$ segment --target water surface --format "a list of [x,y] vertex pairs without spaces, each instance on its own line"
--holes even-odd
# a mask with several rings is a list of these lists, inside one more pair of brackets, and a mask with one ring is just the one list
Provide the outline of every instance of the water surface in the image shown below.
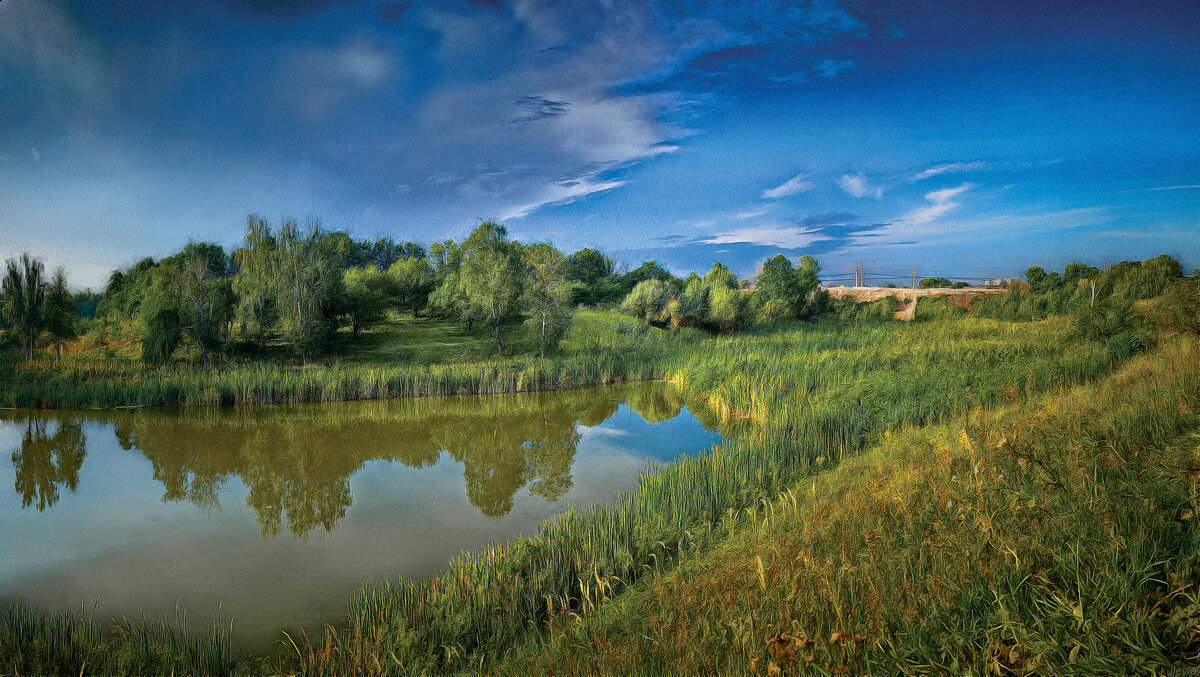
[[535,530],[538,523],[568,506],[613,501],[619,491],[631,489],[648,462],[667,464],[681,454],[703,452],[721,440],[715,422],[689,411],[680,393],[667,383],[640,383],[544,393],[210,409],[155,408],[126,411],[0,411],[0,451],[11,450],[12,492],[0,487],[0,604],[23,598],[41,609],[92,610],[100,621],[120,616],[175,619],[181,611],[193,627],[203,626],[220,610],[223,620],[234,619],[234,639],[243,648],[267,648],[282,628],[313,627],[340,619],[349,597],[365,580],[432,575],[460,551]]

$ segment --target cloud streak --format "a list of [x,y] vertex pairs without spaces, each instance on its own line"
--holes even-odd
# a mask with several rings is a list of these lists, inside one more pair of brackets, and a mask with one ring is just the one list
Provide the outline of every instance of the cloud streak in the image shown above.
[[952,172],[964,172],[985,169],[989,165],[982,161],[972,161],[970,162],[963,162],[947,163],[933,166],[926,169],[911,176],[909,180],[913,182],[921,181],[939,175]]
[[778,199],[786,197],[811,190],[815,185],[810,179],[809,175],[801,173],[797,175],[776,187],[764,190],[761,194],[762,199]]

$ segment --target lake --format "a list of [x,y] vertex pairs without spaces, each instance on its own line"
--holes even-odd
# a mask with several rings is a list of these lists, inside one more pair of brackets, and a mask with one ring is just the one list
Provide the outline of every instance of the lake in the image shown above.
[[24,598],[39,609],[95,613],[95,618],[186,618],[192,628],[204,628],[219,614],[225,624],[232,618],[235,646],[263,651],[286,629],[315,629],[343,618],[348,597],[369,579],[428,577],[461,551],[534,531],[541,521],[574,505],[610,502],[635,485],[648,463],[667,464],[682,454],[703,453],[722,439],[714,416],[701,409],[690,409],[674,385],[652,382],[537,393],[225,408],[158,408],[93,411],[0,410],[0,451],[11,451],[11,492],[0,485],[0,605]]

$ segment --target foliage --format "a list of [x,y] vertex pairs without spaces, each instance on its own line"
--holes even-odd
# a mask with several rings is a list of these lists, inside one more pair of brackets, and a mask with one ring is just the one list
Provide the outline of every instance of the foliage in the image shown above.
[[951,287],[951,280],[945,277],[926,277],[919,280],[918,284],[920,289],[941,288],[947,288]]
[[276,266],[279,283],[276,289],[276,305],[279,309],[281,332],[297,353],[307,361],[327,340],[330,330],[330,315],[340,294],[342,272],[336,252],[329,250],[329,243],[316,223],[310,221],[303,229],[292,219],[283,223],[277,236],[278,255]]
[[63,271],[59,269],[56,273],[45,293],[45,328],[54,342],[57,359],[61,359],[61,342],[74,338],[77,334],[77,310],[74,299],[67,285]]
[[383,273],[373,265],[362,267],[353,267],[346,270],[343,275],[343,309],[350,322],[352,337],[357,339],[362,330],[384,318],[391,294],[391,276]]
[[574,309],[571,303],[571,292],[566,279],[566,257],[550,243],[537,243],[523,248],[522,252],[526,269],[526,276],[522,304],[529,316],[528,322],[535,326],[539,339],[540,355],[545,358],[548,349],[556,348],[569,328]]
[[753,301],[765,319],[775,320],[786,319],[803,319],[812,315],[815,306],[820,282],[819,275],[820,267],[814,258],[808,255],[800,257],[800,267],[794,268],[789,260],[783,255],[777,255],[762,264],[762,271],[757,277],[757,289],[754,294]]
[[426,258],[411,256],[396,261],[387,271],[395,306],[398,310],[410,312],[414,318],[427,306],[436,283],[434,272]]
[[461,272],[461,282],[468,306],[474,315],[488,319],[492,322],[498,349],[502,354],[504,350],[501,334],[501,324],[519,310],[519,301],[523,293],[525,277],[523,268],[520,245],[509,240],[505,227],[493,221],[483,221],[464,242]]
[[247,229],[244,246],[234,251],[233,256],[239,270],[232,282],[232,289],[237,298],[236,313],[243,335],[259,344],[260,353],[265,352],[267,339],[275,327],[279,317],[277,304],[280,282],[276,277],[277,245],[268,223],[260,217],[252,215],[247,218]]
[[658,279],[652,278],[637,283],[625,298],[622,304],[622,310],[640,319],[655,322],[661,322],[665,320],[669,312],[669,305],[674,296],[674,288],[668,283]]
[[25,254],[18,260],[9,258],[6,263],[6,274],[0,285],[0,292],[4,299],[3,309],[5,321],[19,338],[24,349],[26,360],[31,360],[37,339],[46,324],[44,303],[46,295],[43,263]]
[[596,249],[584,248],[567,256],[566,275],[568,280],[574,282],[572,302],[577,304],[594,305],[617,301],[622,297],[622,287],[615,275],[615,266],[612,259]]

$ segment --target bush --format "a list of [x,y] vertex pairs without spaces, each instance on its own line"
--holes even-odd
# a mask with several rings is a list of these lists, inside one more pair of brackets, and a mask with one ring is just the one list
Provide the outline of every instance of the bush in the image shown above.
[[1149,344],[1148,338],[1136,331],[1123,331],[1109,338],[1105,344],[1105,351],[1116,361],[1121,361],[1129,358],[1145,350]]

